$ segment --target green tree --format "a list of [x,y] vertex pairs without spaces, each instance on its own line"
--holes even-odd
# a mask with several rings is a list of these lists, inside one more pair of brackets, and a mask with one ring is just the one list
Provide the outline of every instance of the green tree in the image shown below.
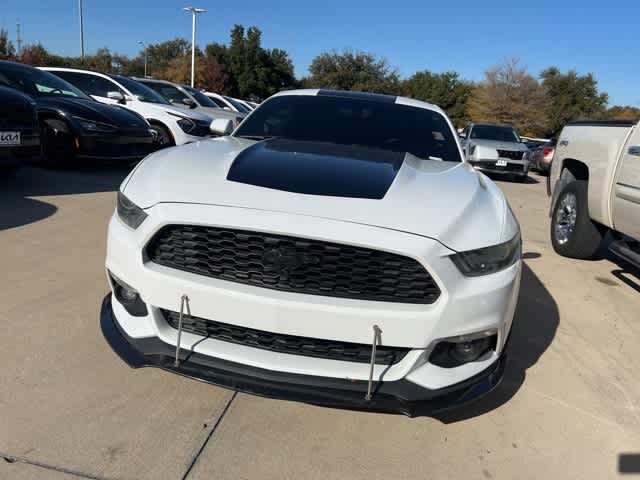
[[347,50],[341,53],[333,52],[320,54],[314,58],[309,68],[310,76],[304,80],[304,84],[311,88],[327,88],[345,90],[351,90],[382,93],[387,94],[397,94],[400,90],[400,82],[397,70],[389,66],[386,60],[378,58],[369,53],[361,52],[355,52]]
[[546,108],[546,100],[543,89],[536,79],[530,75],[525,67],[520,67],[518,59],[510,59],[485,71],[485,79],[475,88],[469,101],[468,113],[472,120],[485,122],[514,125],[522,135],[539,135],[545,130],[544,115]]
[[546,113],[546,134],[551,135],[558,135],[566,123],[571,120],[590,118],[599,118],[605,115],[605,111],[608,100],[608,94],[599,92],[596,79],[590,74],[579,76],[576,71],[571,70],[564,74],[556,67],[550,67],[540,74],[545,94],[549,101]]
[[460,79],[459,73],[453,71],[441,73],[434,73],[427,70],[416,73],[402,83],[403,94],[407,96],[432,103],[444,109],[456,127],[463,127],[470,120],[467,112],[469,100],[473,91],[473,83]]
[[191,46],[190,42],[182,38],[177,38],[172,40],[167,41],[156,44],[151,44],[147,46],[147,52],[148,64],[155,72],[164,70],[172,60],[189,55],[191,50]]
[[13,59],[15,54],[15,49],[12,43],[8,37],[8,32],[4,29],[0,29],[0,59],[2,60]]
[[618,105],[608,108],[604,116],[605,118],[613,120],[634,120],[636,121],[640,119],[640,108],[635,107],[631,106],[616,106]]

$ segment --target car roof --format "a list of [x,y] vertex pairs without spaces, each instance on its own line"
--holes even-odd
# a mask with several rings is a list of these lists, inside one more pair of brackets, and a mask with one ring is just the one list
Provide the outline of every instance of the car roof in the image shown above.
[[288,90],[277,93],[272,97],[283,96],[324,96],[365,100],[374,102],[385,103],[392,103],[416,107],[437,112],[445,115],[444,111],[439,107],[433,104],[412,98],[367,92],[339,90],[323,89],[298,89],[294,90]]

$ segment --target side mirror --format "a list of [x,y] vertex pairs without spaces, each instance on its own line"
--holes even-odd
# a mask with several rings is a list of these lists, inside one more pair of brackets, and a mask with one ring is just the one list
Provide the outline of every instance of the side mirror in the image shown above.
[[197,106],[196,102],[193,100],[189,98],[184,98],[182,101],[182,103],[192,109],[195,109]]
[[119,103],[123,103],[125,102],[125,98],[123,94],[119,91],[111,91],[107,92],[107,98],[118,101]]
[[210,126],[210,130],[215,134],[225,136],[231,134],[233,130],[233,121],[229,119],[218,118],[213,120]]

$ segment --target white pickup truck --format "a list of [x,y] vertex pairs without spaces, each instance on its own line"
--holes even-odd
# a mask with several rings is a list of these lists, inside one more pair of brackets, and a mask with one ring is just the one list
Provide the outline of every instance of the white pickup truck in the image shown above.
[[550,235],[554,250],[563,256],[585,259],[592,258],[598,250],[606,233],[611,230],[615,238],[609,248],[613,253],[640,268],[640,129],[637,121],[576,121],[568,124],[563,130],[558,141],[547,186],[549,195],[553,192],[550,211],[551,221]]

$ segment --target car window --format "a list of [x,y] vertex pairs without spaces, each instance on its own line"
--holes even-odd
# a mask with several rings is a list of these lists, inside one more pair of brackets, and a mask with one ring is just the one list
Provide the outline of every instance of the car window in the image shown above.
[[227,107],[227,105],[219,99],[215,97],[209,96],[207,96],[217,107],[223,109]]
[[481,139],[506,142],[521,142],[515,131],[512,127],[492,125],[474,125],[470,137],[474,139]]
[[107,98],[110,91],[117,91],[123,94],[124,93],[117,85],[110,81],[99,76],[95,75],[78,72],[55,71],[54,74],[74,85],[89,95],[93,95]]
[[249,111],[250,110],[239,102],[232,98],[227,96],[223,97],[230,103],[240,112],[244,113],[248,113]]
[[167,84],[153,82],[143,83],[150,88],[155,91],[168,101],[172,103],[177,103],[182,104],[184,100],[188,98],[186,95],[177,88],[171,85]]
[[0,85],[14,88],[33,96],[61,96],[91,100],[84,92],[61,78],[50,73],[36,68],[15,64],[17,65],[4,65],[0,72]]
[[212,108],[219,108],[217,104],[212,101],[209,97],[194,88],[184,86],[183,88],[193,96],[200,106]]
[[144,84],[120,75],[109,75],[131,92],[131,94],[136,96],[139,101],[150,103],[166,104],[170,103],[159,94]]
[[234,136],[254,138],[275,137],[293,140],[362,146],[398,152],[407,152],[424,159],[461,162],[454,133],[443,115],[431,110],[385,102],[327,96],[288,95],[273,98],[259,106],[238,128]]

